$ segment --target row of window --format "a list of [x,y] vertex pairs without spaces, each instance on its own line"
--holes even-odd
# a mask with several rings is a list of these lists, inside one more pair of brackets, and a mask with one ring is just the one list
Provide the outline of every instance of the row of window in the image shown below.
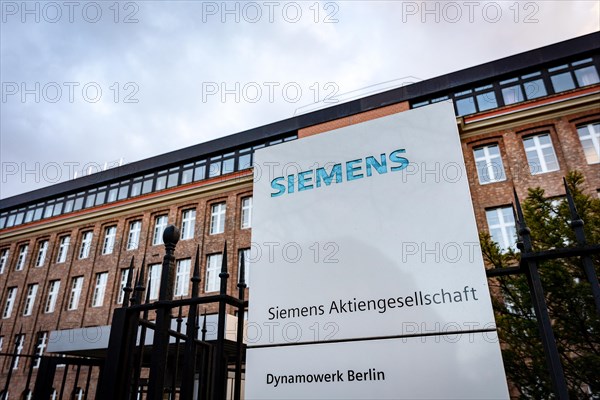
[[450,99],[454,101],[456,116],[463,116],[490,110],[501,107],[558,93],[599,83],[600,79],[593,58],[585,59],[516,76],[489,84],[434,98],[412,103],[412,108],[416,108],[430,104]]
[[[211,213],[209,234],[213,235],[223,233],[225,228],[226,214],[226,202],[222,202],[211,205]],[[193,239],[195,234],[196,209],[187,209],[182,212],[180,235],[181,240]],[[126,250],[136,250],[139,245],[142,226],[142,220],[134,220],[129,223],[129,230],[127,236]],[[102,255],[112,254],[115,247],[117,234],[117,225],[112,225],[105,228],[101,251]],[[243,197],[241,201],[241,208],[240,229],[246,229],[251,228],[252,210],[252,197]],[[152,241],[152,245],[162,245],[162,234],[168,223],[168,215],[160,215],[155,217]],[[89,257],[94,233],[90,230],[82,233],[78,254],[78,259],[85,259]],[[66,261],[70,243],[70,236],[66,235],[59,238],[59,245],[56,257],[56,263],[62,263]],[[38,243],[38,248],[35,258],[35,267],[42,267],[47,259],[49,240],[43,240]],[[15,269],[17,271],[22,271],[25,265],[29,248],[29,244],[24,244],[19,246]],[[9,248],[0,249],[0,274],[3,273],[8,262]]]
[[253,164],[253,155],[255,150],[289,141],[296,139],[297,135],[287,136],[287,137],[251,147],[180,165],[175,167],[128,179],[112,184],[94,188],[79,193],[61,197],[41,203],[31,205],[0,214],[0,229],[8,228],[26,223],[73,212],[167,189],[251,168]]
[[[523,144],[527,159],[528,164],[532,175],[556,171],[560,168],[550,135],[547,133],[524,137]],[[497,144],[488,145],[474,148],[473,152],[480,184],[487,184],[506,180],[506,176],[499,147]],[[589,164],[593,164],[600,163],[600,122],[595,122],[576,127],[586,159]]]
[[[219,275],[223,259],[222,253],[215,253],[207,256],[204,289],[205,293],[219,291],[220,281]],[[176,265],[174,285],[174,296],[187,296],[189,292],[191,267],[191,258],[177,260]],[[103,306],[108,278],[108,272],[100,272],[95,275],[94,287],[91,300],[90,307],[99,307]],[[147,287],[150,300],[158,300],[161,276],[162,263],[149,264]],[[66,309],[70,311],[78,309],[84,282],[84,276],[78,276],[71,279],[67,305]],[[61,280],[53,280],[49,282],[47,293],[43,307],[43,313],[48,314],[55,311],[61,284]],[[22,316],[28,316],[32,315],[39,288],[38,282],[27,285],[25,301],[23,307]],[[6,319],[12,316],[18,293],[18,287],[8,287],[6,297],[2,311],[2,319]],[[124,298],[124,289],[128,280],[129,268],[121,269],[117,302],[122,305]],[[238,257],[240,264],[243,254],[245,271],[249,271],[249,249],[241,249]],[[248,272],[244,281],[249,286]],[[238,264],[238,274],[240,269]]]

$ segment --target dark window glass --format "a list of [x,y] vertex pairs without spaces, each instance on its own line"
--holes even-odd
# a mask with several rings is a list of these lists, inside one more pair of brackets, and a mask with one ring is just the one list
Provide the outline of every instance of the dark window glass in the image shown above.
[[146,194],[151,192],[152,191],[152,187],[153,179],[151,178],[149,179],[144,180],[142,188],[142,194]]
[[548,94],[545,88],[544,83],[542,79],[538,79],[528,82],[524,83],[525,96],[529,99],[533,99],[545,96]]
[[108,193],[108,197],[107,201],[108,203],[113,202],[117,200],[118,188],[114,187],[110,189]]
[[100,193],[99,191],[96,197],[95,205],[99,205],[104,204],[106,196],[106,192],[105,191],[101,191]]
[[156,181],[156,185],[155,190],[158,191],[164,189],[166,186],[166,176],[162,175],[164,176],[161,176],[157,177]]
[[570,72],[563,73],[551,76],[552,84],[556,93],[576,88],[574,83]]
[[131,193],[130,197],[134,197],[139,195],[141,194],[142,182],[140,181],[132,184],[131,189]]
[[205,179],[206,175],[206,166],[204,165],[200,165],[196,167],[194,171],[194,181],[197,181]]
[[186,184],[192,182],[193,178],[193,169],[189,169],[182,171],[182,179],[181,184]]
[[180,173],[176,172],[168,175],[167,187],[170,188],[176,186],[177,186],[178,182],[179,174]]
[[598,74],[594,66],[589,66],[584,68],[578,69],[574,71],[576,76],[577,82],[580,87],[594,84],[599,82]]
[[459,116],[464,115],[472,114],[476,112],[474,101],[475,100],[471,97],[467,98],[461,99],[455,101],[457,109],[457,113]]
[[83,197],[79,197],[75,199],[74,207],[73,210],[76,211],[81,209],[83,205]]
[[222,173],[225,174],[230,173],[234,171],[234,163],[235,159],[231,158],[223,161],[223,166]]
[[251,167],[251,154],[244,154],[239,157],[239,165],[238,169],[241,170],[246,169]]
[[89,194],[86,199],[85,206],[85,208],[88,208],[94,206],[95,202],[96,195],[95,193],[93,194]]
[[506,87],[502,89],[502,94],[505,104],[508,105],[524,101],[522,90],[520,85]]
[[54,216],[60,215],[62,212],[63,203],[62,202],[55,204],[53,215]]
[[129,189],[129,185],[127,184],[122,186],[121,186],[118,191],[118,200],[122,200],[127,198],[128,193]]
[[208,173],[209,178],[219,176],[221,173],[221,163],[220,161],[218,162],[212,162],[209,167],[209,175]]
[[495,108],[497,108],[497,103],[495,95],[496,94],[492,91],[488,92],[486,92],[476,96],[479,109],[479,111],[484,111],[489,110]]
[[3,229],[4,227],[4,225],[6,221],[6,217],[0,217],[0,229]]

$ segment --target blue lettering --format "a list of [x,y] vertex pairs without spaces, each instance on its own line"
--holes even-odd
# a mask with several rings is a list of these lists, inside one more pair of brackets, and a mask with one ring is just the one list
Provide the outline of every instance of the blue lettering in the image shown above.
[[278,183],[278,181],[283,180],[284,180],[284,177],[280,177],[273,179],[271,182],[271,187],[276,190],[278,191],[274,193],[271,193],[271,197],[276,197],[281,195],[285,193],[285,186],[282,184]]
[[403,157],[398,156],[398,154],[405,153],[405,149],[399,149],[392,152],[389,157],[391,162],[397,163],[401,164],[399,166],[395,166],[390,169],[393,171],[398,171],[406,168],[409,164],[409,160]]
[[346,162],[346,176],[348,181],[349,181],[362,178],[365,176],[361,173],[355,174],[355,172],[357,172],[361,170],[362,166],[354,166],[353,164],[361,163],[362,159],[355,159],[357,160],[353,160]]
[[365,161],[366,161],[366,171],[368,177],[372,176],[372,168],[374,167],[378,174],[382,174],[387,173],[387,169],[386,154],[382,153],[380,156],[381,164],[372,156],[367,157]]
[[316,184],[317,188],[321,186],[321,180],[328,186],[331,184],[334,174],[336,179],[336,183],[342,183],[342,171],[341,164],[335,164],[332,169],[330,174],[326,173],[325,168],[318,168],[316,171]]
[[312,182],[312,176],[313,170],[309,170],[311,171],[306,171],[298,173],[298,191],[302,191],[312,189],[313,185],[309,183]]
[[288,193],[294,193],[294,186],[295,182],[294,175],[288,175]]

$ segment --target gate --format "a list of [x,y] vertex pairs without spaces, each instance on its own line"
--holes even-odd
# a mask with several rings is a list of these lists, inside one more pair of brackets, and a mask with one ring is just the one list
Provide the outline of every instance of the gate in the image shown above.
[[[171,225],[165,229],[163,236],[166,252],[163,260],[159,298],[157,302],[149,303],[150,289],[144,288],[145,260],[132,288],[133,263],[132,259],[125,291],[124,306],[114,311],[106,359],[107,368],[102,375],[99,384],[98,399],[146,399],[150,400],[175,399],[240,399],[242,395],[242,379],[245,361],[245,345],[243,341],[244,315],[248,302],[244,300],[245,280],[243,253],[241,263],[238,298],[228,295],[227,243],[224,250],[221,269],[219,294],[198,298],[200,278],[199,247],[196,253],[190,298],[173,300],[174,276],[174,250],[179,238],[179,231]],[[209,332],[206,307],[218,308],[217,320],[211,323],[215,329]],[[236,330],[228,329],[226,322],[235,320],[227,310],[237,313]],[[204,313],[199,312],[199,306],[204,306]]]

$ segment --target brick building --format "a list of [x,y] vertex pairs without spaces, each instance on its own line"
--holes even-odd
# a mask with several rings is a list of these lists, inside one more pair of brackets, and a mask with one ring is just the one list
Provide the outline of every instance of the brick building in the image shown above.
[[[600,33],[595,33],[323,109],[194,146],[8,198],[0,201],[0,353],[41,354],[58,347],[69,354],[102,355],[102,340],[87,340],[99,344],[96,348],[77,348],[77,339],[69,345],[63,338],[83,333],[81,329],[95,327],[99,336],[105,335],[114,309],[120,307],[126,272],[133,256],[138,270],[144,255],[151,280],[150,299],[157,299],[160,264],[164,251],[161,234],[167,223],[177,225],[183,234],[176,250],[175,296],[189,296],[191,265],[197,246],[201,252],[202,295],[218,290],[217,277],[226,240],[230,274],[236,277],[241,252],[251,249],[252,179],[252,157],[255,149],[278,144],[441,101],[453,101],[479,230],[490,234],[504,248],[514,245],[515,226],[511,208],[513,185],[522,198],[529,187],[542,186],[550,197],[563,195],[562,178],[569,170],[579,170],[585,175],[585,190],[590,194],[600,194]],[[0,391],[11,374],[10,398],[18,399],[26,390],[27,382],[36,380],[36,361],[23,357],[13,364],[13,357],[0,357]],[[231,279],[229,291],[236,292],[236,279]]]

